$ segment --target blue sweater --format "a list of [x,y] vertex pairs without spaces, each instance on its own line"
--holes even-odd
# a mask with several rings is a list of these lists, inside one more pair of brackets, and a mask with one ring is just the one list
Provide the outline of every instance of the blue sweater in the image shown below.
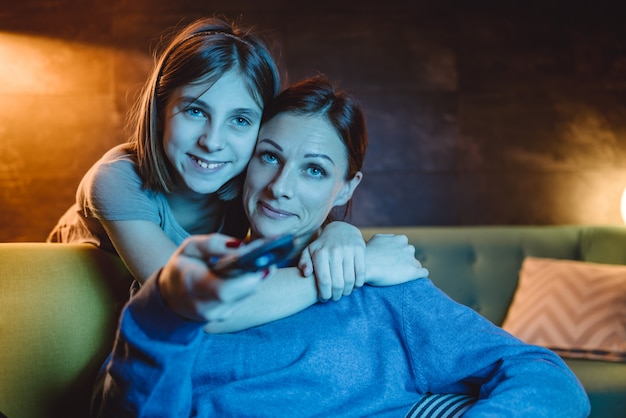
[[468,308],[453,301],[426,279],[389,287],[364,287],[337,302],[319,303],[291,317],[237,333],[214,335],[203,333],[203,324],[184,320],[165,307],[155,285],[156,280],[150,279],[124,309],[114,349],[106,364],[95,394],[100,417],[184,417],[191,416],[248,417],[366,417],[404,417],[414,403],[426,392],[471,394],[480,398],[465,417],[503,417],[514,416],[574,418],[588,416],[590,405],[582,386],[560,358],[548,350],[521,342]]

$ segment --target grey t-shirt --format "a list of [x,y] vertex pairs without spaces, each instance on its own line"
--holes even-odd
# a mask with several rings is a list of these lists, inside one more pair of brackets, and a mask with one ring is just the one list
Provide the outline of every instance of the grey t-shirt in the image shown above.
[[[102,225],[101,220],[113,221],[144,220],[157,224],[176,245],[180,245],[184,239],[190,235],[175,219],[170,206],[164,194],[145,189],[137,170],[136,156],[128,151],[126,145],[119,145],[108,151],[83,177],[76,194],[76,203],[66,211],[48,237],[48,242],[79,243],[91,243],[105,250],[115,253],[114,248]],[[238,223],[247,230],[247,222],[238,215]],[[237,200],[228,207],[226,212],[237,209],[233,207],[241,202]],[[220,231],[225,223],[222,219]]]

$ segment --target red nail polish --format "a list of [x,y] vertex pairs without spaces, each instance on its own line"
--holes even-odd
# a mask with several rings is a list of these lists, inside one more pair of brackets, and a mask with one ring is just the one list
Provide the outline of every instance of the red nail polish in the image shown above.
[[264,271],[263,269],[263,274],[261,280],[262,280],[266,279],[269,275],[270,274],[270,270],[269,269],[265,269]]
[[239,248],[243,243],[243,241],[237,240],[229,240],[231,241],[227,241],[225,245],[226,245],[227,248]]

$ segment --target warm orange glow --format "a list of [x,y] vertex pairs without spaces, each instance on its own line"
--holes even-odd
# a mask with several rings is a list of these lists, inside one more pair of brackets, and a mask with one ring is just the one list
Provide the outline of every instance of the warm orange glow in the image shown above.
[[[75,178],[79,179],[93,161],[115,143],[121,142],[120,115],[116,108],[113,76],[115,51],[98,45],[91,45],[57,39],[0,32],[0,151],[0,200],[5,221],[12,223],[1,226],[19,231],[34,227],[42,230],[40,239],[45,239],[45,232],[73,198],[76,186]],[[47,211],[51,212],[47,217],[42,215]]]
[[102,92],[110,90],[109,82],[112,66],[110,54],[105,53],[104,48],[94,46],[48,38],[5,33],[0,33],[0,94],[53,94],[84,93],[86,85],[93,89],[95,83]]
[[626,188],[625,188],[622,194],[621,199],[621,205],[620,210],[621,208],[621,214],[623,222],[626,223]]

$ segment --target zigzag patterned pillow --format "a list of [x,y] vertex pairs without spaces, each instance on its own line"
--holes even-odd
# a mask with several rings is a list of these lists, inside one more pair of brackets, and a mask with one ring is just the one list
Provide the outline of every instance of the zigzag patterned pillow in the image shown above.
[[523,260],[518,287],[502,327],[509,332],[527,343],[547,347],[563,357],[597,359],[611,361],[626,361],[626,266],[601,264],[578,261],[528,257]]

